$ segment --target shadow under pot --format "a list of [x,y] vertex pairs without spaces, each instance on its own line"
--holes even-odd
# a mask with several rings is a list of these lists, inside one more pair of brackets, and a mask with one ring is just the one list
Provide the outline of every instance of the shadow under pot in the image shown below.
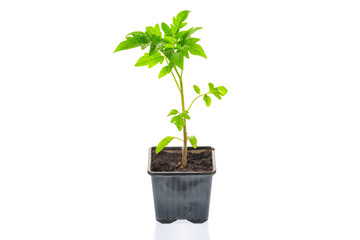
[[202,223],[208,220],[209,212],[212,178],[216,171],[215,162],[215,155],[214,148],[210,147],[198,147],[195,149],[188,147],[187,154],[188,159],[186,168],[180,168],[182,157],[182,147],[166,147],[157,155],[155,151],[156,147],[149,148],[149,159],[148,172],[151,176],[155,209],[156,220],[161,223],[171,223],[179,219],[185,219],[193,223]]

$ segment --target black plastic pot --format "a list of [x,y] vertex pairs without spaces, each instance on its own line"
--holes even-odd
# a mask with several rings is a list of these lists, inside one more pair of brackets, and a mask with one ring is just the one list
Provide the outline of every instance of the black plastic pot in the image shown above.
[[[149,148],[149,159],[148,172],[151,176],[152,180],[153,192],[155,208],[156,220],[162,223],[170,223],[180,219],[185,219],[194,223],[202,223],[208,220],[211,190],[212,178],[216,171],[215,162],[215,153],[213,148],[209,147],[199,147],[196,149],[212,149],[212,157],[213,169],[211,173],[195,172],[155,172],[151,171],[151,152],[155,147]],[[181,149],[181,147],[167,147],[168,150],[176,150]]]

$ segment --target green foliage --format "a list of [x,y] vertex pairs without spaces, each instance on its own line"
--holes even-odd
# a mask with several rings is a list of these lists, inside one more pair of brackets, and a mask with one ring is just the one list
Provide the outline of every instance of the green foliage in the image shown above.
[[159,63],[162,64],[165,57],[168,62],[168,67],[163,67],[158,76],[160,78],[165,76],[171,72],[174,66],[179,67],[182,71],[184,68],[184,58],[190,58],[189,53],[207,58],[203,48],[198,43],[200,39],[191,37],[194,33],[203,28],[199,27],[192,27],[187,30],[181,30],[188,24],[185,22],[190,12],[186,10],[179,13],[174,17],[170,26],[164,22],[161,23],[161,28],[159,24],[153,26],[149,26],[145,28],[145,32],[135,31],[126,36],[126,40],[121,42],[117,47],[114,52],[125,50],[138,47],[145,49],[149,46],[149,52],[139,59],[135,66],[147,66],[152,67]]
[[201,56],[205,58],[206,60],[207,58],[207,57],[203,49],[200,45],[196,44],[194,44],[190,46],[189,49],[189,50],[191,54]]
[[159,53],[158,52],[150,56],[149,53],[145,53],[143,57],[139,58],[135,66],[147,66],[147,64],[149,68],[151,68],[157,64],[160,63],[160,64],[164,61],[164,57]]
[[172,33],[176,35],[177,32],[187,24],[183,22],[187,19],[187,18],[190,12],[191,11],[186,11],[186,10],[179,13],[178,13],[176,17],[173,17],[173,24],[171,26]]
[[209,107],[211,104],[211,99],[208,95],[204,95],[203,99],[205,102],[207,107]]
[[200,89],[197,85],[193,85],[193,87],[196,93],[199,94],[200,94]]
[[167,116],[175,115],[179,113],[178,110],[174,109],[173,108]]
[[225,96],[227,94],[228,90],[223,86],[220,86],[216,88],[221,92],[219,93],[223,96]]
[[176,137],[168,136],[166,137],[160,141],[156,148],[156,153],[158,153],[170,143],[170,142]]
[[187,110],[186,110],[182,112],[177,111],[179,110],[173,109],[173,110],[172,109],[168,115],[168,116],[172,115],[176,115],[171,118],[171,123],[175,123],[174,124],[180,132],[185,125],[185,119],[191,120]]
[[140,47],[143,49],[145,49],[150,43],[149,39],[146,37],[145,33],[137,31],[138,32],[133,32],[127,35],[126,40],[121,42],[117,47],[114,52],[116,52],[133,48],[141,46]]
[[158,78],[161,78],[166,75],[170,73],[171,72],[171,68],[168,66],[164,66],[166,67],[163,67],[159,73]]
[[197,140],[195,136],[188,136],[188,138],[193,148],[196,149],[197,147]]
[[[116,48],[114,52],[126,50],[139,47],[143,50],[148,49],[148,51],[136,62],[135,66],[147,66],[151,68],[157,65],[163,64],[164,60],[166,65],[162,67],[157,78],[161,78],[171,73],[180,92],[182,105],[181,112],[176,109],[172,109],[168,114],[171,118],[170,122],[174,124],[179,131],[184,130],[184,140],[169,135],[160,141],[156,148],[156,153],[158,153],[170,143],[175,138],[184,141],[184,149],[186,149],[187,139],[195,149],[197,146],[197,140],[195,136],[186,136],[185,129],[186,121],[190,119],[189,111],[195,100],[203,96],[203,100],[208,108],[211,104],[211,98],[209,95],[213,94],[217,98],[221,100],[223,96],[227,94],[228,90],[223,86],[215,87],[213,83],[208,83],[209,89],[208,93],[200,94],[200,89],[197,85],[193,85],[194,90],[198,95],[191,103],[187,111],[185,109],[182,76],[185,62],[185,58],[189,59],[191,54],[207,59],[207,55],[199,43],[200,39],[191,36],[201,29],[201,27],[191,27],[187,30],[183,29],[188,25],[186,21],[189,15],[190,11],[185,10],[178,13],[172,20],[171,25],[162,21],[161,25],[157,24],[153,26],[147,26],[144,32],[140,31],[134,31],[125,36],[125,40],[121,42]],[[183,156],[186,161],[186,155],[184,151]],[[183,166],[187,165],[183,161]]]

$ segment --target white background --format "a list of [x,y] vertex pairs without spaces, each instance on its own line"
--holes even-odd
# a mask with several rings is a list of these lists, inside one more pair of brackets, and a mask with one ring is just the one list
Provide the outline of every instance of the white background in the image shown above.
[[[206,239],[360,239],[360,43],[360,6],[358,1],[305,0],[299,1],[84,1],[77,0],[50,1],[0,1],[0,239],[78,239]],[[209,222],[200,226],[179,222],[167,226],[156,224],[154,212],[150,177],[146,173],[148,147],[156,145],[164,136],[180,134],[166,116],[170,109],[179,108],[180,100],[174,83],[170,76],[157,80],[160,67],[135,69],[134,64],[143,53],[140,48],[112,54],[114,49],[127,33],[164,21],[169,22],[180,10],[191,10],[187,26],[204,27],[197,34],[209,60],[194,56],[185,62],[184,80],[187,105],[196,96],[191,86],[196,83],[204,92],[209,81],[228,88],[229,92],[221,102],[215,98],[208,109],[201,99],[193,105],[187,132],[197,136],[199,146],[215,146],[218,170],[214,178]]]

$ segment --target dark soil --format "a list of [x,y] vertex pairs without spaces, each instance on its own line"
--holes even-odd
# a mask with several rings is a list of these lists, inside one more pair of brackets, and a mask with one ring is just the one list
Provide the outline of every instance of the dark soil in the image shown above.
[[180,147],[169,147],[163,149],[160,153],[156,154],[155,149],[156,148],[152,148],[151,155],[152,162],[151,163],[151,171],[156,172],[202,172],[209,173],[213,171],[212,156],[212,152],[213,148],[209,147],[199,147],[196,149],[188,148],[187,155],[187,168],[180,168],[182,164],[182,151]]

